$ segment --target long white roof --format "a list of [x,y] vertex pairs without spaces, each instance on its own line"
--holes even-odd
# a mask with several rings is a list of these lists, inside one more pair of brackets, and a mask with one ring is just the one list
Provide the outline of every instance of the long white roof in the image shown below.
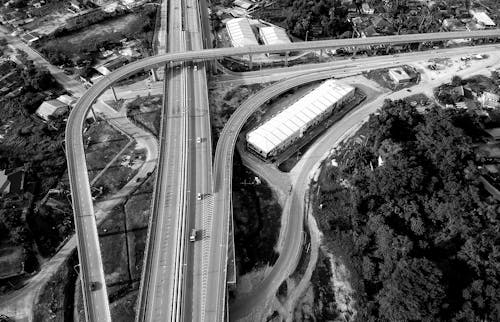
[[226,28],[231,39],[233,47],[240,47],[258,45],[258,42],[253,31],[247,18],[236,18],[230,20],[226,22]]
[[287,44],[291,43],[291,42],[285,30],[282,28],[270,26],[268,27],[264,27],[260,28],[260,35],[262,40],[266,45],[279,44]]
[[306,127],[318,116],[326,112],[329,108],[347,95],[354,91],[354,87],[331,80],[327,80],[315,89],[302,97],[302,98],[257,128],[246,134],[247,142],[260,150],[266,154],[278,147],[291,136],[300,132],[302,128]]

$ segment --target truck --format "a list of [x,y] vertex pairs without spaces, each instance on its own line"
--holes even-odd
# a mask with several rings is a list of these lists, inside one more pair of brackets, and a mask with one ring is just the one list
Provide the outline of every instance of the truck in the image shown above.
[[196,229],[192,229],[189,237],[189,241],[191,242],[195,242],[197,238],[197,231]]

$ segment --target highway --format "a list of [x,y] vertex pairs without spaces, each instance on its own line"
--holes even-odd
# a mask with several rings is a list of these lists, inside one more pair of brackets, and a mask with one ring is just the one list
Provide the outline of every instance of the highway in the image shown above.
[[[152,203],[152,212],[148,228],[148,234],[139,297],[139,302],[136,321],[179,321],[181,316],[182,280],[182,261],[184,254],[185,216],[188,210],[188,197],[186,193],[186,188],[188,181],[189,152],[187,139],[189,131],[187,96],[188,73],[182,62],[180,66],[165,68],[163,108],[161,118],[159,163]],[[168,51],[173,52],[182,52],[186,50],[182,1],[169,1],[168,16]]]
[[[67,123],[76,126],[67,126],[65,135],[66,143],[66,152],[70,186],[72,194],[72,204],[75,221],[75,228],[80,266],[83,299],[85,310],[85,316],[88,321],[111,321],[107,292],[102,264],[102,261],[93,204],[85,158],[84,148],[82,138],[84,117],[77,113],[74,108],[68,119]],[[90,289],[93,282],[97,285],[94,290]]]
[[[83,131],[83,121],[89,109],[95,100],[111,85],[117,81],[144,69],[157,68],[168,62],[172,63],[195,60],[201,61],[215,59],[220,57],[238,55],[313,49],[332,48],[350,46],[375,44],[406,43],[424,41],[435,41],[459,38],[469,38],[500,37],[500,29],[471,32],[456,32],[418,35],[420,34],[341,40],[312,41],[305,43],[294,43],[287,45],[276,45],[196,50],[188,52],[170,53],[146,58],[127,65],[106,76],[83,95],[71,113],[67,125],[67,150],[71,149],[72,153],[68,153],[68,167],[73,199],[76,205],[74,209],[83,211],[89,218],[93,218],[92,202],[88,182],[87,172],[81,135]],[[75,221],[77,236],[79,240],[79,256],[84,265],[81,267],[84,277],[103,279],[100,274],[92,274],[93,268],[86,264],[88,255],[81,252],[88,253],[100,254],[98,247],[92,246],[93,242],[83,244],[84,235],[89,234],[90,240],[97,239],[96,229],[83,231],[81,227],[84,221],[95,227],[95,219],[85,220],[78,216],[78,220]],[[219,301],[225,293],[225,259],[224,251],[220,250],[220,259],[223,263],[216,264],[212,258],[209,267],[209,273],[216,271],[220,273],[217,283],[224,284],[219,287],[215,297],[213,296],[208,297],[207,305],[214,301]],[[101,308],[108,306],[104,304],[95,304],[90,298],[99,296],[104,300],[99,303],[106,303],[105,298],[102,293],[106,293],[105,286],[100,290],[92,292],[93,296],[86,293],[87,298],[84,304],[93,306],[93,309],[86,308],[90,315],[94,311],[99,311],[100,321],[106,321],[109,317],[109,310]],[[212,236],[212,238],[219,240],[221,249],[227,247],[227,219],[230,212],[213,217],[212,227],[224,227],[219,229],[223,236]],[[215,204],[223,202],[226,209],[231,194],[224,196],[217,192]],[[223,309],[214,314],[219,317],[224,314]],[[216,179],[221,184],[228,181]],[[216,185],[216,191],[223,188]],[[182,93],[174,88],[171,89],[178,93]],[[69,147],[68,142],[74,142]],[[182,122],[177,122],[177,127]],[[216,245],[215,240],[211,243]]]

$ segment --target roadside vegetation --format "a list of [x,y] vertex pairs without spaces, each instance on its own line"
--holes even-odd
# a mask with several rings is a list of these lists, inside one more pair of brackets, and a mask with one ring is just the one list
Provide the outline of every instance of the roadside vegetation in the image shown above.
[[152,133],[156,137],[158,137],[160,130],[161,109],[163,96],[161,95],[154,95],[156,96],[138,97],[134,100],[126,104],[127,112],[127,117],[135,123],[146,130]]
[[267,265],[272,266],[279,255],[274,250],[279,234],[282,210],[272,192],[265,182],[256,183],[254,174],[244,166],[238,153],[235,152],[233,166],[233,202],[234,232],[236,256],[236,262],[238,275],[242,275]]
[[351,140],[337,150],[334,157],[338,165],[325,168],[320,182],[321,190],[315,206],[315,215],[329,252],[343,259],[351,270],[352,284],[357,294],[357,321],[492,321],[498,319],[500,296],[500,257],[498,253],[500,221],[498,214],[499,204],[485,190],[478,179],[478,167],[483,159],[474,152],[472,139],[460,126],[477,124],[469,113],[458,110],[433,108],[421,115],[405,101],[387,101],[377,115],[372,115],[364,128],[362,140]]
[[[21,57],[24,65],[9,64],[12,72],[11,84],[16,84],[21,90],[12,92],[10,97],[4,97],[0,99],[0,109],[2,116],[0,123],[2,131],[0,142],[0,169],[9,171],[13,169],[23,169],[25,175],[23,191],[3,195],[0,202],[0,247],[13,246],[22,246],[27,255],[24,269],[28,272],[36,271],[38,264],[37,254],[43,257],[51,255],[62,240],[72,232],[72,216],[63,207],[58,211],[47,211],[43,207],[39,207],[39,202],[51,188],[55,188],[61,180],[66,169],[66,162],[63,148],[64,130],[64,122],[63,117],[51,118],[46,124],[35,115],[35,111],[44,100],[64,93],[48,71],[35,67],[32,62]],[[0,290],[5,289],[2,282]],[[38,225],[41,221],[45,225]]]

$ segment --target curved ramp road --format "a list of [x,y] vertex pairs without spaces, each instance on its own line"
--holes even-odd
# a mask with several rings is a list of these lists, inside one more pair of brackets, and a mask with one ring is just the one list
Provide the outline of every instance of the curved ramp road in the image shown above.
[[[278,45],[257,46],[234,48],[220,48],[159,55],[146,58],[127,65],[106,76],[83,95],[71,112],[67,122],[66,135],[66,144],[68,164],[68,171],[72,194],[76,228],[84,291],[84,302],[86,309],[87,319],[91,321],[109,321],[110,317],[101,259],[89,185],[82,136],[84,119],[95,100],[111,85],[115,82],[142,70],[159,67],[168,62],[172,63],[186,61],[215,59],[225,56],[232,56],[305,50],[309,50],[378,44],[391,44],[430,41],[438,41],[462,38],[500,38],[500,29],[469,32],[460,32],[417,34],[379,37],[316,41]],[[208,298],[207,305],[212,301],[218,301],[217,309],[213,316],[218,320],[222,320],[224,314],[226,271],[225,263],[227,259],[223,249],[227,248],[227,230],[231,197],[230,189],[224,188],[225,196],[218,191],[216,198],[216,203],[224,203],[223,207],[227,212],[215,212],[213,227],[224,227],[218,235],[213,232],[212,238],[220,242],[220,256],[211,256],[208,281],[210,285],[218,285],[214,294],[211,286],[207,287],[213,295]],[[221,173],[225,171],[226,175],[217,180],[217,189],[229,183],[231,167],[221,168],[216,158],[216,171]]]

